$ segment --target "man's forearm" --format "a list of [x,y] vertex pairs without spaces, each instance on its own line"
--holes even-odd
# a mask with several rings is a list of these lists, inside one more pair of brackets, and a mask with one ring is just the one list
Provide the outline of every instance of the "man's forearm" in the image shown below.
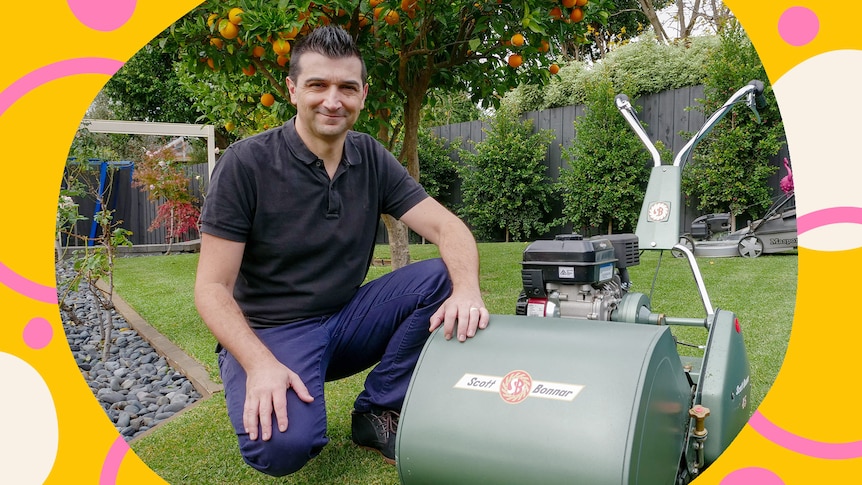
[[239,307],[227,288],[220,284],[214,283],[204,285],[196,289],[195,301],[199,312],[204,322],[220,344],[232,354],[247,372],[256,365],[266,365],[269,359],[275,360],[274,356],[260,340],[249,326]]
[[453,292],[460,291],[479,291],[478,273],[479,269],[479,259],[477,247],[474,237],[465,224],[458,219],[447,223],[437,243],[441,256],[448,269],[453,285]]

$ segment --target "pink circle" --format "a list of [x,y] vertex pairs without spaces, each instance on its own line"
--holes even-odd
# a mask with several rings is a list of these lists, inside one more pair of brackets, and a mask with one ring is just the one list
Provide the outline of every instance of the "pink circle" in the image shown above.
[[784,11],[779,20],[778,27],[779,33],[783,40],[789,44],[795,46],[802,46],[808,44],[816,37],[819,32],[820,25],[818,16],[811,10],[805,7],[798,6],[792,7]]
[[721,481],[719,485],[784,485],[784,481],[777,475],[771,471],[763,468],[751,467],[737,470],[729,474]]
[[117,29],[124,25],[131,17],[136,7],[137,0],[66,0],[73,13],[81,23],[92,29],[102,31],[112,31]]
[[43,348],[50,343],[53,337],[53,329],[51,325],[46,319],[37,317],[30,320],[30,321],[25,327],[23,333],[23,338],[26,345],[33,349],[38,350]]

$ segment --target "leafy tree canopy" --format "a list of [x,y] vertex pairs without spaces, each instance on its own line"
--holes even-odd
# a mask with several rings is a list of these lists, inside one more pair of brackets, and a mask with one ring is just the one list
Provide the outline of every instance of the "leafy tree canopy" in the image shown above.
[[143,49],[134,55],[106,84],[103,91],[110,99],[114,115],[119,119],[141,121],[186,123],[196,123],[203,113],[194,106],[194,102],[173,73],[174,56],[153,45],[146,45]]
[[[374,135],[390,149],[400,137],[400,159],[414,178],[419,179],[418,137],[422,109],[430,88],[468,92],[471,102],[485,107],[497,106],[502,95],[519,83],[544,84],[550,77],[549,69],[564,42],[585,36],[588,24],[605,24],[615,6],[613,0],[576,0],[561,8],[557,0],[526,0],[515,2],[492,0],[437,2],[426,0],[331,0],[312,2],[308,0],[210,0],[182,18],[161,45],[174,45],[186,75],[186,84],[194,89],[197,106],[214,123],[223,123],[242,135],[255,132],[294,114],[285,87],[292,44],[318,25],[337,24],[350,32],[363,52],[369,75],[369,95],[356,128]],[[406,232],[394,221],[384,217],[392,242],[393,268],[408,263]]]

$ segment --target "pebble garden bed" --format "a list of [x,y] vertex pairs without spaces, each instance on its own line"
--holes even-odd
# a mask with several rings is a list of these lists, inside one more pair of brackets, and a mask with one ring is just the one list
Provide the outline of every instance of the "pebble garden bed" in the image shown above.
[[83,377],[120,435],[129,441],[162,422],[200,399],[201,395],[188,378],[171,367],[167,362],[148,342],[129,326],[122,315],[112,309],[113,339],[107,360],[103,361],[100,337],[98,312],[103,311],[83,282],[76,291],[67,290],[74,273],[70,262],[60,262],[57,266],[57,288],[61,303],[61,317],[69,346]]

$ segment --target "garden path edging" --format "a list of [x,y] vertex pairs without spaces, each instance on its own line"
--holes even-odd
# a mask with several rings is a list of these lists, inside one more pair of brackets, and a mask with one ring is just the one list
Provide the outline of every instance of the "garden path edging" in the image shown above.
[[[136,331],[141,337],[149,343],[158,354],[164,356],[167,362],[177,371],[184,375],[201,395],[204,400],[219,392],[223,392],[223,385],[214,382],[209,378],[209,374],[203,366],[188,355],[166,337],[145,321],[121,296],[113,292],[113,303],[115,308],[124,318],[130,327]],[[104,291],[108,289],[105,283],[100,280],[96,285]]]

